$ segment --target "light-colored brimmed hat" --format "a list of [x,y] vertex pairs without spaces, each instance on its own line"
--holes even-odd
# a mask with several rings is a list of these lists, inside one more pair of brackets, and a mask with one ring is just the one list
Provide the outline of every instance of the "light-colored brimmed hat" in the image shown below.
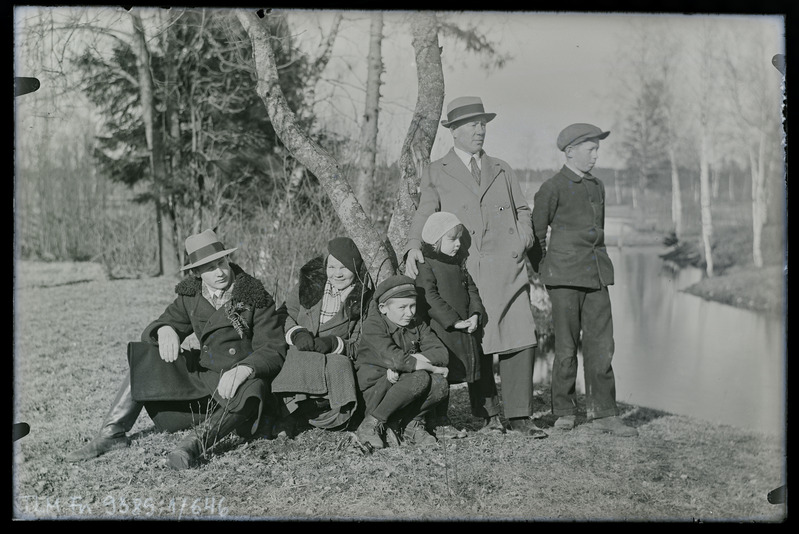
[[209,229],[197,234],[187,237],[185,241],[185,247],[187,254],[187,260],[189,263],[181,268],[182,271],[197,267],[213,261],[224,256],[228,255],[237,250],[237,248],[227,249],[218,239],[214,231]]
[[561,131],[557,139],[557,146],[559,150],[563,151],[569,146],[576,145],[592,139],[604,139],[611,133],[608,131],[603,131],[599,128],[591,124],[583,123],[577,123],[568,126]]
[[444,127],[451,127],[453,124],[462,122],[479,117],[484,117],[487,122],[492,120],[496,117],[496,113],[486,113],[482,101],[479,97],[466,96],[453,99],[448,105],[447,110],[447,119],[440,121]]

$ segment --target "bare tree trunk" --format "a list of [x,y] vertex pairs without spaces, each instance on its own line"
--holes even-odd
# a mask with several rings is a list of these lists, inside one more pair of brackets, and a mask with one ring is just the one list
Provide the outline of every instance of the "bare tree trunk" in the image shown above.
[[356,195],[367,215],[371,215],[372,207],[372,192],[376,162],[379,109],[380,87],[383,68],[381,49],[383,25],[383,16],[381,11],[374,11],[372,15],[370,31],[370,42],[367,65],[367,75],[365,107],[358,155],[358,172],[355,184]]
[[417,101],[413,117],[402,148],[399,162],[401,177],[392,217],[388,227],[387,236],[394,250],[399,254],[404,250],[415,211],[418,205],[419,185],[424,167],[429,163],[430,155],[437,131],[444,100],[444,81],[438,37],[437,19],[433,12],[418,12],[413,15],[411,20],[412,42],[415,53],[418,79]]
[[753,233],[753,257],[754,265],[759,268],[763,266],[762,243],[762,232],[767,216],[765,178],[765,151],[766,137],[764,132],[761,132],[758,140],[758,152],[756,156],[754,148],[750,148],[750,163],[752,179],[752,211]]
[[700,187],[702,235],[706,264],[706,272],[709,277],[714,276],[714,269],[711,246],[712,246],[712,232],[711,199],[709,177],[709,142],[706,127],[703,123],[702,127],[700,145]]
[[622,201],[621,187],[619,181],[619,174],[618,169],[614,169],[614,188],[616,203],[617,205],[621,205]]
[[734,175],[733,171],[729,171],[728,176],[728,195],[729,201],[734,202],[735,198],[734,193]]
[[672,219],[675,229],[675,233],[678,239],[682,237],[682,206],[680,182],[675,150],[674,145],[669,145],[669,156],[671,171],[672,193]]
[[297,160],[304,165],[319,179],[345,227],[364,257],[373,280],[378,283],[397,271],[393,253],[388,250],[358,202],[351,187],[340,171],[338,162],[299,128],[295,115],[289,107],[279,85],[278,75],[269,33],[264,24],[254,12],[239,10],[236,15],[252,41],[254,61],[258,77],[257,92],[265,105],[275,131],[283,143]]
[[166,180],[166,171],[164,157],[163,138],[157,134],[154,122],[155,113],[154,108],[154,85],[150,69],[150,56],[141,19],[136,11],[130,11],[133,23],[138,75],[140,90],[140,94],[147,146],[150,160],[150,167],[154,183],[156,206],[156,215],[159,240],[159,275],[167,274],[176,276],[179,272],[179,267],[174,233],[175,229],[174,218],[171,213],[164,187]]

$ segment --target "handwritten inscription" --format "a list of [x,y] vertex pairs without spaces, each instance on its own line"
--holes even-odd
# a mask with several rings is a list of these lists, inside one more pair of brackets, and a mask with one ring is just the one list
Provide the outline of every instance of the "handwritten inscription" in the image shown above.
[[58,497],[47,497],[24,495],[16,498],[16,513],[22,515],[84,516],[143,517],[174,516],[178,518],[192,516],[209,516],[224,517],[229,514],[224,497],[196,497],[149,498],[116,496],[110,496],[89,501],[80,496]]

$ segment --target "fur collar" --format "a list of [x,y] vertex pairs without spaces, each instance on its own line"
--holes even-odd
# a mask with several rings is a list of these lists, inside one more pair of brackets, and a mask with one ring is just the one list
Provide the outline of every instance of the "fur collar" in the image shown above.
[[[257,308],[266,308],[274,304],[273,298],[266,290],[261,282],[245,272],[237,264],[231,263],[230,264],[234,277],[234,284],[232,296],[232,301],[245,303]],[[175,292],[179,295],[192,297],[201,294],[202,290],[202,283],[201,279],[190,274],[178,283],[175,288]]]
[[[327,278],[326,269],[326,259],[323,255],[312,259],[300,269],[299,282],[299,303],[308,310],[314,306],[322,299]],[[365,293],[361,279],[368,279],[364,271],[360,276],[361,280],[356,277],[354,288],[347,297],[344,305],[350,309],[350,317],[354,318],[362,314],[369,302],[369,288]],[[360,309],[360,302],[363,293],[363,310]]]
[[424,257],[439,261],[447,264],[460,265],[465,262],[468,250],[461,248],[455,256],[450,256],[436,251],[433,245],[423,242],[422,245],[422,252]]

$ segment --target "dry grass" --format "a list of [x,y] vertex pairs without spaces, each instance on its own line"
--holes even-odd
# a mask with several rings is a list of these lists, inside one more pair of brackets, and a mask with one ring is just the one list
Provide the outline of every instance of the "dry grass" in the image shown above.
[[[132,431],[132,447],[80,464],[67,464],[62,458],[94,435],[126,367],[125,346],[170,302],[174,278],[80,282],[86,275],[59,275],[53,270],[21,263],[15,305],[15,421],[27,421],[33,430],[14,446],[14,515],[19,518],[120,518],[205,519],[221,517],[256,519],[573,520],[782,521],[788,508],[767,503],[766,493],[784,483],[785,444],[771,437],[623,404],[623,417],[640,430],[637,440],[592,434],[583,421],[569,434],[553,431],[546,386],[537,390],[536,418],[551,434],[548,439],[533,441],[517,436],[484,436],[476,434],[429,449],[405,447],[364,455],[353,443],[351,434],[309,430],[294,439],[245,441],[237,437],[228,437],[209,462],[197,469],[177,473],[166,469],[165,456],[184,434],[158,434],[144,413]],[[466,389],[456,387],[451,402],[454,422],[474,431],[479,423],[468,414]]]

